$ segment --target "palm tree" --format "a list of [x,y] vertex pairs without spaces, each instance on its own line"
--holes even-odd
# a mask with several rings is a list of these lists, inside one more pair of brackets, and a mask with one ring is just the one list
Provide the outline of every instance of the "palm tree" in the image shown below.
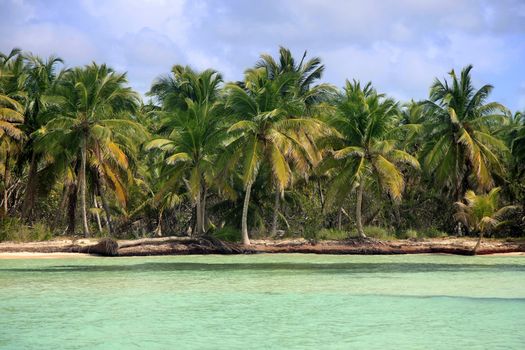
[[304,100],[307,108],[313,107],[317,104],[326,100],[335,91],[333,86],[329,84],[320,84],[314,85],[318,80],[322,78],[325,68],[319,57],[314,57],[305,62],[307,51],[304,52],[300,61],[296,62],[290,50],[281,46],[279,49],[279,58],[277,62],[271,55],[266,54],[262,54],[260,60],[256,63],[255,68],[264,68],[267,72],[267,79],[274,80],[279,76],[292,74],[296,76],[294,83],[290,91],[283,91],[283,93],[291,93]]
[[455,219],[461,222],[472,231],[479,232],[479,238],[473,250],[474,255],[477,252],[484,234],[502,225],[504,215],[510,211],[518,208],[515,206],[506,206],[499,209],[499,199],[500,187],[495,187],[489,193],[482,195],[476,195],[474,191],[468,190],[464,196],[465,203],[460,201],[455,203],[458,209],[455,215]]
[[467,186],[476,187],[479,191],[488,190],[494,185],[493,174],[503,172],[499,154],[507,149],[503,141],[491,134],[491,130],[505,120],[505,107],[495,102],[485,102],[493,89],[492,85],[485,85],[476,91],[472,85],[470,74],[473,66],[469,65],[462,70],[459,79],[453,69],[449,74],[452,82],[436,80],[431,88],[429,99],[425,101],[427,117],[425,124],[427,143],[423,150],[424,168],[433,175],[438,184],[448,187],[454,194],[457,201],[461,198]]
[[356,221],[358,233],[361,237],[365,237],[362,222],[362,208],[363,194],[367,186],[367,182],[375,182],[395,200],[400,200],[404,187],[404,177],[399,165],[404,163],[418,169],[420,164],[415,158],[406,152],[397,148],[397,140],[391,138],[395,133],[399,113],[397,104],[394,100],[387,98],[382,94],[378,94],[369,82],[362,88],[359,82],[355,81],[351,82],[347,81],[344,91],[335,103],[335,112],[327,117],[327,123],[338,133],[320,141],[332,152],[332,156],[327,158],[321,168],[332,169],[337,169],[334,176],[328,192],[329,202],[340,201],[357,185]]
[[26,219],[31,220],[37,192],[38,176],[38,168],[40,159],[40,155],[34,150],[34,140],[33,133],[47,122],[46,110],[51,106],[56,105],[57,101],[52,94],[55,84],[60,81],[62,72],[57,73],[57,65],[64,62],[59,57],[51,56],[46,60],[30,54],[25,56],[26,64],[25,70],[27,76],[23,87],[23,91],[26,96],[25,117],[23,127],[24,131],[29,137],[23,148],[21,158],[29,161],[29,170],[27,183],[23,202],[22,215]]
[[294,117],[304,115],[305,104],[304,100],[291,96],[285,93],[294,87],[296,75],[292,74],[283,74],[269,80],[268,70],[262,68],[246,70],[244,83],[240,84],[228,84],[227,89],[228,100],[227,105],[238,120],[229,128],[229,132],[235,136],[235,140],[230,143],[229,147],[234,152],[243,156],[242,177],[245,190],[241,226],[243,244],[250,245],[247,223],[248,209],[252,185],[257,177],[261,164],[266,163],[271,169],[276,190],[282,193],[291,180],[291,171],[288,159],[304,149],[300,141],[293,135],[300,129],[307,133],[310,131],[315,132],[319,129],[320,123],[314,119],[308,118]]
[[[314,114],[319,103],[327,100],[329,96],[335,92],[335,88],[329,84],[321,84],[313,85],[321,78],[325,68],[320,58],[316,57],[312,58],[305,62],[307,52],[305,51],[300,61],[296,62],[290,50],[281,46],[279,49],[279,57],[277,61],[270,55],[266,54],[262,54],[260,60],[256,63],[255,68],[262,68],[266,70],[266,79],[273,80],[285,76],[292,77],[293,84],[282,90],[283,98],[298,99],[304,103],[305,107],[301,112],[305,115],[288,116],[291,117],[305,117]],[[303,157],[300,152],[295,154],[293,158],[295,161],[296,168],[304,177],[311,171],[312,166],[316,164],[320,159],[320,154],[318,154],[315,143],[316,135],[306,133],[302,130],[297,130],[293,136],[309,151],[307,158]],[[277,230],[280,199],[283,192],[276,185],[271,235],[275,237]],[[309,161],[313,160],[315,164]]]
[[4,182],[3,197],[3,211],[7,216],[8,210],[8,196],[10,177],[10,163],[12,150],[14,147],[13,141],[18,142],[22,140],[24,135],[22,131],[18,127],[24,122],[23,112],[23,107],[17,101],[12,99],[7,96],[0,93],[0,145],[3,152],[4,164],[4,171],[3,178]]
[[515,126],[513,131],[515,131],[511,134],[513,138],[511,141],[511,150],[513,155],[520,164],[525,164],[525,112],[516,112],[513,119],[513,123]]
[[[139,103],[139,96],[127,86],[127,79],[125,74],[119,74],[104,64],[100,65],[93,63],[84,67],[75,68],[66,73],[63,80],[56,91],[64,102],[61,107],[61,113],[52,119],[36,133],[39,139],[40,147],[50,149],[67,149],[75,160],[80,153],[80,166],[78,170],[78,187],[80,191],[83,231],[85,236],[89,235],[86,194],[87,180],[87,166],[89,161],[91,166],[95,169],[100,185],[98,189],[99,194],[104,189],[108,181],[113,186],[116,196],[121,202],[125,202],[125,189],[118,171],[128,172],[129,159],[136,150],[132,149],[134,143],[145,135],[144,131],[141,126],[131,119],[131,115],[136,111]],[[104,209],[108,209],[103,197]]]
[[19,49],[14,48],[8,55],[0,54],[0,144],[4,161],[3,178],[4,182],[3,197],[3,210],[6,215],[8,211],[10,176],[10,167],[11,157],[13,152],[24,138],[24,134],[20,127],[24,120],[24,109],[22,104],[17,101],[20,96],[20,88],[22,80],[23,60]]
[[[226,134],[226,126],[223,116],[223,105],[219,98],[219,88],[222,81],[221,75],[213,70],[208,70],[198,73],[187,67],[175,66],[173,69],[174,77],[169,80],[184,88],[167,91],[162,88],[166,87],[159,82],[154,85],[151,93],[156,95],[163,104],[164,109],[170,111],[163,114],[161,132],[167,136],[155,139],[147,144],[146,149],[156,148],[162,150],[165,155],[164,160],[166,164],[163,175],[167,177],[165,185],[158,194],[159,198],[165,197],[166,192],[172,192],[183,179],[195,205],[196,215],[196,222],[195,233],[199,235],[204,233],[206,229],[206,200],[209,188],[213,185],[213,181],[215,168],[214,164]],[[170,101],[179,101],[172,105]]]

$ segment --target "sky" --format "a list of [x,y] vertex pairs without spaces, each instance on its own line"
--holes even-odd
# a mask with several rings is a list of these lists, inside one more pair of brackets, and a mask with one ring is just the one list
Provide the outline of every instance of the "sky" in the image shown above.
[[43,57],[54,54],[64,59],[67,66],[85,65],[93,61],[106,63],[119,71],[126,71],[132,87],[142,93],[147,92],[156,77],[168,73],[174,64],[190,65],[197,69],[214,68],[222,73],[226,81],[242,79],[244,70],[256,63],[261,53],[277,54],[279,45],[290,48],[298,60],[306,49],[309,57],[319,56],[326,67],[323,81],[342,87],[346,79],[370,80],[378,90],[403,101],[425,99],[434,78],[444,79],[451,69],[459,70],[469,64],[474,64],[473,79],[476,88],[488,83],[495,86],[491,99],[502,103],[513,110],[525,110],[525,0],[257,0],[36,0],[0,0],[0,52],[8,53],[15,46]]

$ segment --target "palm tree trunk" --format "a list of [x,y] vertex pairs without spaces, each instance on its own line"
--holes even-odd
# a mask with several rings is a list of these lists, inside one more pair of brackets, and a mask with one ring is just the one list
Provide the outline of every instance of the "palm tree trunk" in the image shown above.
[[207,192],[207,188],[205,187],[203,191],[201,208],[202,212],[202,221],[203,229],[202,233],[204,234],[208,228],[208,223],[206,215],[206,210]]
[[163,211],[161,210],[159,210],[158,220],[157,227],[155,231],[156,236],[161,237],[162,235],[162,219]]
[[280,199],[280,191],[276,187],[275,192],[274,204],[273,213],[273,217],[271,235],[273,237],[275,237],[277,233],[278,222],[278,218]]
[[54,227],[59,227],[62,221],[63,217],[63,213],[65,209],[67,201],[72,186],[70,183],[69,185],[65,183],[63,187],[62,199],[61,200],[59,208],[57,210],[54,220]]
[[86,191],[86,176],[87,140],[85,135],[82,142],[81,157],[81,167],[80,171],[81,195],[80,202],[81,200],[81,208],[83,227],[83,233],[85,237],[89,237],[89,229],[87,215]]
[[203,213],[202,208],[201,193],[201,189],[199,188],[196,199],[196,226],[195,235],[201,235],[203,231],[203,220],[202,215]]
[[242,241],[244,245],[250,245],[250,241],[248,233],[248,227],[247,222],[248,210],[251,192],[252,184],[252,182],[249,182],[246,187],[242,215],[241,229],[242,231]]
[[67,219],[68,221],[67,232],[70,236],[75,234],[76,214],[77,197],[78,185],[77,183],[72,183],[71,186],[68,197],[68,215]]
[[10,178],[9,165],[10,158],[10,154],[9,150],[10,149],[6,150],[6,155],[4,173],[4,189],[3,193],[4,209],[4,213],[7,217],[9,208],[8,205],[8,190]]
[[[100,216],[98,210],[96,212],[95,210],[95,215],[97,223],[98,228],[100,233],[103,231]],[[93,193],[93,198],[94,206],[96,209],[100,208],[99,207],[96,197],[96,193]]]
[[31,221],[32,217],[32,213],[35,199],[36,189],[37,166],[38,164],[36,157],[36,153],[33,151],[31,156],[31,160],[26,188],[23,205],[22,213],[22,217],[26,220]]
[[474,248],[473,249],[473,253],[476,254],[480,246],[483,236],[483,231],[481,231],[479,235],[478,241],[477,242]]
[[100,196],[102,204],[105,214],[105,220],[108,231],[108,234],[111,236],[114,232],[111,219],[110,209],[105,195],[106,183],[104,175],[100,175],[99,180],[97,184],[98,192]]
[[321,184],[319,179],[317,179],[317,185],[319,197],[321,205],[321,207],[324,211],[325,200],[324,202],[324,196],[322,190]]
[[366,236],[363,229],[362,220],[362,201],[363,197],[364,185],[360,182],[357,189],[356,211],[356,221],[357,229],[358,233],[361,238],[366,238]]
[[340,206],[338,213],[338,230],[341,231],[342,229],[342,212],[343,208],[341,207]]

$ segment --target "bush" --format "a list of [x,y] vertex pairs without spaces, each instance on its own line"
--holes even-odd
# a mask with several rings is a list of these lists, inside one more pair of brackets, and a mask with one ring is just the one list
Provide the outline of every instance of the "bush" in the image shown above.
[[442,231],[435,228],[430,228],[422,231],[420,236],[422,237],[431,238],[436,238],[447,237],[448,235],[447,233]]
[[225,227],[218,229],[213,232],[213,236],[218,239],[224,241],[233,242],[237,242],[241,240],[241,232],[237,229],[229,226],[225,226]]
[[41,223],[37,223],[32,226],[27,225],[23,223],[19,219],[15,218],[5,218],[0,221],[0,241],[15,241],[19,242],[38,241],[42,241],[51,239],[52,235],[50,230],[45,224]]
[[398,233],[396,236],[400,239],[417,239],[420,234],[415,230],[411,229],[409,229]]
[[385,240],[389,240],[394,239],[396,238],[390,234],[385,228],[377,226],[365,226],[364,228],[364,232],[367,237]]
[[345,231],[336,229],[330,229],[322,228],[317,235],[317,238],[321,240],[343,240],[348,238],[349,237],[349,233]]

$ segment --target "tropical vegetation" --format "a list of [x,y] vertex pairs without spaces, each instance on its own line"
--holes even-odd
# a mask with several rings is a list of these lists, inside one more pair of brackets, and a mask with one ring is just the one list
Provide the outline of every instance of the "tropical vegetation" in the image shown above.
[[493,88],[489,83],[477,89],[472,82],[473,66],[467,66],[458,73],[452,69],[447,79],[431,81],[427,100],[401,102],[377,90],[370,82],[347,80],[342,89],[321,81],[325,68],[320,57],[308,58],[305,52],[298,61],[288,49],[280,48],[278,58],[265,54],[246,71],[241,81],[227,83],[214,68],[200,71],[188,66],[174,65],[172,70],[154,80],[144,97],[132,89],[125,73],[95,62],[79,67],[67,67],[59,57],[44,58],[16,49],[0,56],[0,239],[16,239],[17,230],[25,237],[82,236],[142,237],[166,235],[208,235],[249,244],[253,238],[304,237],[308,239],[385,238],[411,238],[440,235],[509,236],[522,236],[525,232],[525,115],[490,99]]

